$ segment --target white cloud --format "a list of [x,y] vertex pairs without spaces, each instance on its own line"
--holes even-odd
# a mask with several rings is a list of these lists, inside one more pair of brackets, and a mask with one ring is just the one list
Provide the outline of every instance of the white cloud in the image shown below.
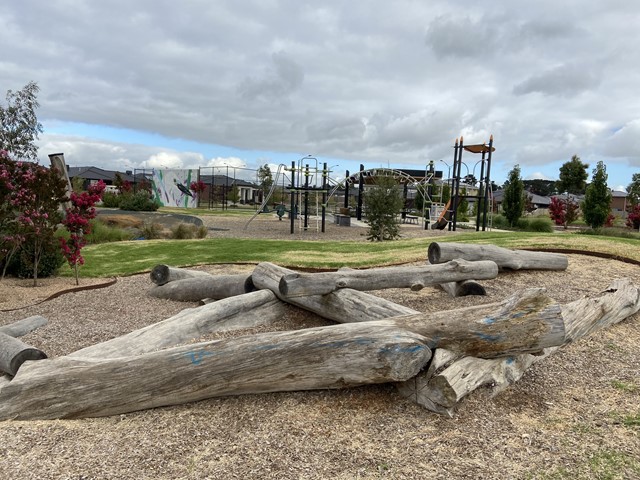
[[[640,57],[640,32],[634,19],[640,18],[640,2],[590,2],[541,0],[527,3],[498,0],[490,4],[468,0],[417,2],[411,0],[358,2],[324,1],[320,7],[309,2],[229,1],[176,3],[164,0],[124,2],[115,10],[109,2],[81,2],[24,0],[6,3],[0,11],[0,40],[3,46],[0,86],[17,90],[32,79],[41,87],[39,117],[47,131],[49,123],[101,125],[157,137],[157,142],[138,142],[132,135],[102,139],[43,135],[43,152],[62,151],[75,164],[88,163],[105,168],[141,168],[152,165],[213,166],[234,155],[236,166],[249,164],[242,152],[274,152],[273,165],[279,153],[326,157],[368,164],[424,165],[429,159],[451,159],[453,140],[463,134],[471,143],[486,141],[491,133],[495,136],[494,170],[498,176],[518,163],[551,178],[558,173],[555,165],[576,153],[593,163],[599,159],[607,161],[610,180],[623,184],[640,165],[640,98],[637,94]],[[183,148],[179,141],[221,146],[220,153]],[[51,25],[72,25],[51,35]]]

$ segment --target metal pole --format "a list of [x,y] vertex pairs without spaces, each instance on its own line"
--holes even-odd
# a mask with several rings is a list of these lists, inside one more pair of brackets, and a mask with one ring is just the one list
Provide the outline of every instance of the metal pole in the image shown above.
[[358,198],[358,203],[356,213],[356,217],[358,221],[362,220],[363,193],[364,191],[364,177],[363,173],[364,169],[364,165],[361,164],[360,167],[359,179]]
[[482,200],[484,197],[483,187],[484,183],[484,173],[485,155],[485,151],[482,152],[480,178],[479,185],[479,189],[477,195],[476,221],[476,231],[479,231],[480,227],[481,213],[483,209]]
[[309,206],[308,198],[309,196],[309,166],[307,163],[305,166],[305,182],[304,189],[305,187],[304,198],[304,230],[306,231],[308,228]]
[[291,176],[290,199],[290,233],[293,234],[295,230],[295,187],[295,171],[296,173],[295,161],[292,161],[291,170]]
[[327,201],[328,179],[328,175],[329,173],[327,169],[327,162],[323,163],[322,187],[323,191],[322,192],[322,200],[321,229],[322,233],[325,233],[325,227],[326,205]]
[[489,144],[487,162],[487,167],[485,183],[485,197],[483,217],[483,223],[482,230],[485,231],[486,230],[487,220],[488,204],[489,190],[493,188],[491,186],[490,173],[493,145],[493,135],[490,136]]
[[349,180],[348,182],[349,176],[349,170],[346,170],[345,175],[345,182],[344,201],[343,205],[345,209],[349,207]]

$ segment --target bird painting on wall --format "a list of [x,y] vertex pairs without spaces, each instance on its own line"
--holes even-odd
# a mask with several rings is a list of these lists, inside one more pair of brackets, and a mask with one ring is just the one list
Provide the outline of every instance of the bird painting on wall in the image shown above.
[[193,196],[189,189],[184,185],[180,183],[175,179],[173,181],[181,192],[188,196],[193,197]]

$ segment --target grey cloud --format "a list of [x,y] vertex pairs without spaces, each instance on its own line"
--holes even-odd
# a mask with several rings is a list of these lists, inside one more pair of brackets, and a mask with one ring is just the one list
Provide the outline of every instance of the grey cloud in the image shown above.
[[438,17],[431,22],[426,33],[425,42],[439,58],[453,57],[470,58],[490,55],[496,49],[498,40],[498,31],[494,23],[483,17],[475,19],[467,17],[456,17],[449,15]]
[[304,80],[304,74],[303,69],[283,52],[273,53],[271,58],[272,64],[272,68],[262,77],[246,77],[238,86],[238,91],[243,98],[248,99],[264,98],[269,99],[280,99],[288,97],[289,95],[300,88]]
[[537,75],[534,75],[514,86],[513,91],[514,95],[524,95],[536,92],[548,95],[568,96],[572,96],[588,90],[598,87],[601,82],[601,74],[594,69],[590,65],[564,64],[549,69]]

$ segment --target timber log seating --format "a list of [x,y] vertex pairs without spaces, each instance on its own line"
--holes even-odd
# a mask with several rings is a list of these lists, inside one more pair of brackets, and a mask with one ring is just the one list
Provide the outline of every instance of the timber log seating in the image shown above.
[[[540,288],[528,288],[496,301],[450,310],[423,313],[366,292],[386,288],[409,288],[416,291],[433,285],[454,296],[486,294],[478,280],[495,278],[500,271],[528,269],[565,270],[569,259],[561,254],[510,250],[494,246],[432,243],[427,254],[431,262],[420,266],[396,266],[358,270],[346,267],[333,272],[301,273],[263,261],[248,274],[218,275],[160,265],[152,271],[150,295],[174,300],[205,303],[139,330],[48,360],[45,353],[14,338],[46,324],[40,316],[0,327],[0,372],[0,417],[0,421],[108,416],[222,396],[299,390],[332,389],[380,383],[394,383],[402,396],[436,413],[452,416],[464,397],[482,386],[497,392],[520,379],[528,368],[568,344],[640,312],[640,288],[627,279],[616,280],[603,293],[561,305]],[[302,308],[333,322],[325,326],[288,331],[271,330],[290,308]],[[233,330],[218,339],[195,343],[206,335]],[[258,333],[248,334],[245,329],[259,327]]]

